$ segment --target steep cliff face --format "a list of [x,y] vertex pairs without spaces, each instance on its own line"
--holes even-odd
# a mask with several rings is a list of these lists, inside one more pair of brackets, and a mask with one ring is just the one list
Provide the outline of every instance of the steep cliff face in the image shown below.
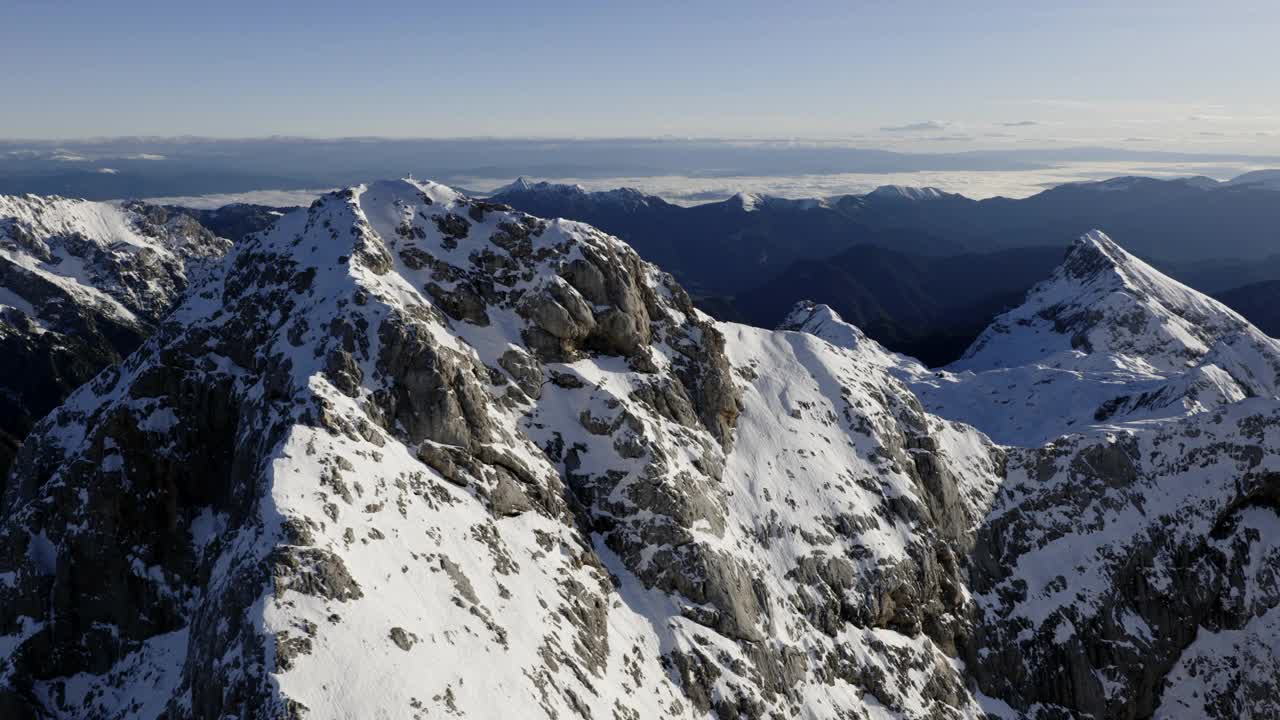
[[[427,182],[380,182],[328,195],[237,245],[217,272],[201,278],[140,350],[77,391],[24,443],[0,501],[0,715],[43,718],[509,717],[917,718],[1194,716],[1268,694],[1276,553],[1265,535],[1274,518],[1273,406],[1259,400],[1175,422],[1074,436],[1040,449],[999,448],[974,428],[926,412],[894,357],[868,343],[710,322],[674,281],[617,240],[581,223],[543,220]],[[1250,669],[1230,664],[1233,647],[1257,659]]]
[[1103,433],[1065,438],[1043,448],[1010,453],[1008,475],[978,538],[971,578],[978,611],[974,644],[965,652],[967,665],[984,693],[1005,699],[1025,717],[1190,718],[1272,717],[1280,710],[1275,623],[1280,595],[1280,570],[1275,531],[1280,525],[1280,411],[1274,402],[1251,400],[1182,420],[1123,433]]
[[72,391],[106,367],[133,351],[178,301],[193,275],[198,276],[230,246],[187,216],[140,203],[117,205],[56,198],[0,196],[0,477],[5,476],[17,448],[33,424],[63,401]]

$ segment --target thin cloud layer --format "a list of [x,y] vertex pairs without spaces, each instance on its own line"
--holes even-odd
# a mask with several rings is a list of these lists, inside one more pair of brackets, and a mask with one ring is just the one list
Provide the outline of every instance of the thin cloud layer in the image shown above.
[[198,209],[212,209],[231,204],[242,203],[280,207],[298,207],[310,205],[315,199],[326,193],[331,192],[336,188],[329,189],[261,190],[236,193],[222,193],[205,195],[147,198],[148,203],[180,206]]
[[[670,175],[664,176],[624,176],[604,178],[560,177],[536,178],[562,183],[579,184],[590,190],[606,190],[621,187],[632,187],[677,204],[691,205],[725,199],[739,192],[745,192],[789,198],[811,198],[850,194],[863,194],[883,185],[931,187],[977,199],[999,196],[1015,198],[1027,197],[1051,187],[1068,183],[1094,181],[1129,175],[1168,178],[1202,175],[1224,180],[1265,166],[1247,163],[1145,162],[1139,164],[1120,162],[1091,162],[1087,163],[1067,163],[1048,169],[1009,171],[931,171],[888,173],[851,173],[778,176],[742,176],[707,178]],[[458,183],[471,188],[495,188],[510,182],[511,178],[477,177],[465,177]]]
[[885,132],[915,132],[936,131],[945,130],[949,125],[949,123],[931,120],[927,121],[882,127],[881,130]]

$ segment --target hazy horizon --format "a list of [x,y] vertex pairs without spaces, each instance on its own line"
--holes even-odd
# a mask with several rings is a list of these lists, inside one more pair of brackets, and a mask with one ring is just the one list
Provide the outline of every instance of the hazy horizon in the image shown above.
[[858,194],[886,184],[932,186],[977,198],[997,196],[1022,197],[1059,184],[1138,174],[1163,178],[1202,175],[1223,181],[1252,170],[1280,167],[1280,156],[1227,153],[1176,153],[1096,147],[984,150],[944,153],[903,152],[830,143],[660,139],[567,140],[527,139],[402,140],[390,139],[254,139],[126,138],[77,141],[0,141],[0,194],[42,193],[84,197],[88,199],[230,197],[229,202],[284,192],[297,199],[315,190],[410,174],[484,193],[519,176],[604,189],[628,185],[682,204],[720,199],[742,191],[789,197]]
[[1280,6],[1258,3],[1171,3],[1155,9],[1094,2],[1055,8],[996,0],[975,5],[814,2],[797,11],[762,2],[654,4],[626,8],[565,0],[534,6],[502,1],[476,7],[393,1],[360,8],[322,0],[297,9],[242,0],[177,8],[135,0],[121,3],[18,3],[8,9],[0,35],[0,58],[9,68],[0,137],[68,140],[105,137],[520,138],[804,139],[911,152],[1094,145],[1174,151],[1280,154],[1280,98],[1262,91],[1277,60]]

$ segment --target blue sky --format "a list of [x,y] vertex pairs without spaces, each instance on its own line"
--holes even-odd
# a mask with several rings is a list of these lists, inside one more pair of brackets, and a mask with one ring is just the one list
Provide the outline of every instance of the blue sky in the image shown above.
[[1280,2],[1155,3],[926,2],[567,2],[470,4],[455,2],[106,2],[5,0],[0,32],[1,137],[56,138],[123,135],[464,137],[469,136],[653,136],[829,138],[860,145],[916,150],[1099,143],[1187,150],[1263,152],[1280,151],[1280,97],[1274,75],[1280,58]]

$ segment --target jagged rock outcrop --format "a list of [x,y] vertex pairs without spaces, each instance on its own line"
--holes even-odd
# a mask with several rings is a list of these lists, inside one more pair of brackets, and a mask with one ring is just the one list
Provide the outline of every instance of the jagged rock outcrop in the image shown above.
[[135,201],[118,205],[57,198],[0,196],[0,478],[5,476],[17,448],[31,427],[79,386],[138,347],[164,315],[180,300],[187,285],[228,250],[229,245],[186,215]]

